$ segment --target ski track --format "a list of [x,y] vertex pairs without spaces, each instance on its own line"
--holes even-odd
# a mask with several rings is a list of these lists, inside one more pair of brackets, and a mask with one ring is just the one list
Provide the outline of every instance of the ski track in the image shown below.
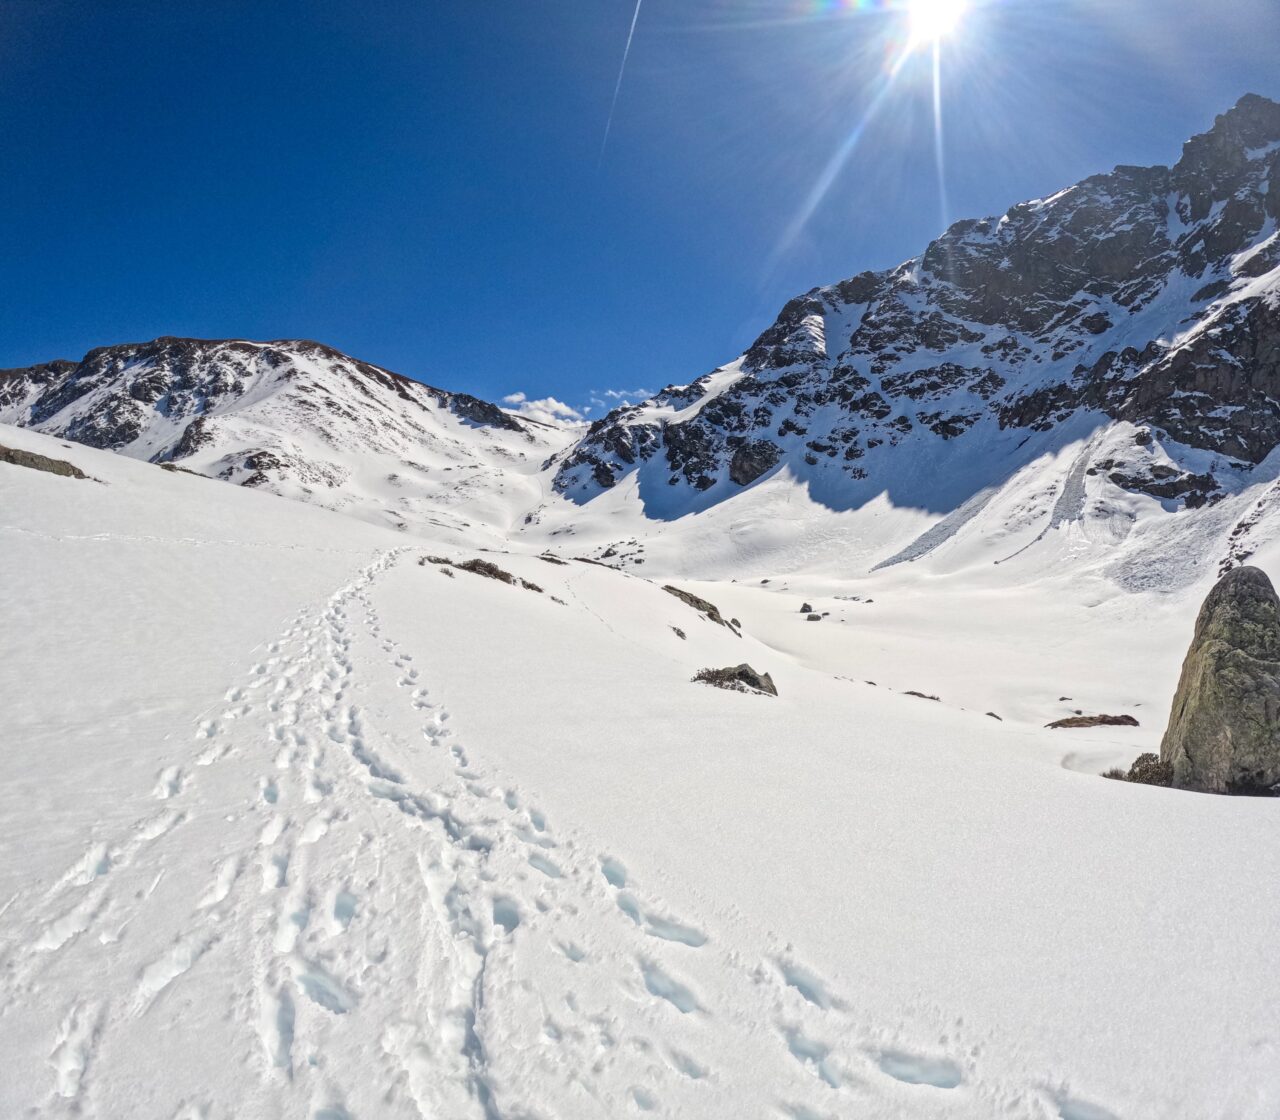
[[[981,1051],[957,1021],[932,1008],[933,1037],[905,1024],[871,1024],[777,939],[751,954],[721,947],[708,924],[686,922],[640,891],[623,864],[577,834],[558,833],[518,790],[494,785],[460,741],[410,656],[385,634],[370,591],[406,550],[383,553],[313,612],[302,612],[194,732],[189,755],[159,772],[151,796],[164,804],[111,840],[97,840],[37,899],[0,910],[2,1008],[43,1000],[43,974],[63,955],[92,940],[108,948],[128,944],[130,924],[173,923],[147,906],[166,872],[164,844],[205,812],[227,814],[225,803],[201,801],[203,788],[230,759],[258,775],[239,795],[233,847],[208,854],[207,878],[192,885],[188,916],[157,955],[118,958],[133,987],[80,993],[63,1008],[48,1047],[49,1080],[34,1108],[93,1115],[95,1081],[109,1077],[112,1032],[158,1012],[190,978],[213,967],[229,978],[233,1014],[253,1039],[245,1061],[248,1099],[305,1099],[313,1116],[356,1118],[350,1098],[379,1104],[365,1114],[484,1120],[547,1115],[615,1115],[636,1111],[805,1117],[875,1113],[879,1101],[909,1115],[1000,1115],[1076,1119],[1114,1115],[1056,1084],[1004,1085],[981,1076]],[[413,751],[432,751],[452,776],[428,789],[406,779]],[[420,726],[421,742],[407,742],[380,714],[391,695]],[[208,1115],[209,1103],[184,1097],[170,1115]],[[711,1053],[734,1053],[736,1068],[717,1070]],[[16,910],[37,937],[14,934]]]

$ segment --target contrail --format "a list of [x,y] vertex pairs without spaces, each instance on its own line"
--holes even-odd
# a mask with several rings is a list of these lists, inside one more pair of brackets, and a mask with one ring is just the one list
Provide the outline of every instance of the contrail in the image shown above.
[[642,0],[637,0],[625,46],[600,151],[597,167],[598,171],[603,160],[619,96],[627,61],[631,47],[640,11]]

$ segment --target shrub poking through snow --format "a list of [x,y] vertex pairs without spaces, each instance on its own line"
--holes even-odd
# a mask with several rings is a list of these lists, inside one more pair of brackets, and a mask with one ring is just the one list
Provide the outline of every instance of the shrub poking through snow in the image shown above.
[[1151,753],[1144,753],[1137,758],[1127,772],[1120,768],[1114,768],[1105,772],[1102,777],[1135,783],[1167,787],[1173,785],[1173,769],[1172,764],[1160,761],[1158,755]]
[[695,682],[706,683],[723,689],[777,696],[777,689],[768,673],[760,673],[744,662],[736,666],[716,669],[706,668],[698,671],[692,679]]

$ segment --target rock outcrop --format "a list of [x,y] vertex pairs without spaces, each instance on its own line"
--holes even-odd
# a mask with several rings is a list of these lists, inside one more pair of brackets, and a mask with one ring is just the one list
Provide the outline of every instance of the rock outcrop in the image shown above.
[[706,683],[723,689],[777,696],[777,690],[770,674],[757,672],[748,664],[744,663],[736,666],[716,669],[712,668],[702,669],[694,676],[693,681],[699,683]]
[[1174,787],[1218,793],[1269,793],[1280,783],[1280,600],[1265,572],[1248,566],[1227,571],[1210,593],[1201,610],[1182,671],[1159,760],[1171,766]]
[[82,479],[89,477],[69,462],[26,451],[10,448],[0,445],[0,462],[42,471],[60,476]]

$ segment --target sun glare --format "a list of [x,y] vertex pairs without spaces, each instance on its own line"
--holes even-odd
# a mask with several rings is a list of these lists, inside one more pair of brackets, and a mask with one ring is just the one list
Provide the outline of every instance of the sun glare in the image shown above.
[[954,31],[962,19],[968,7],[967,0],[911,0],[908,11],[910,22],[912,43],[919,46],[936,44]]

